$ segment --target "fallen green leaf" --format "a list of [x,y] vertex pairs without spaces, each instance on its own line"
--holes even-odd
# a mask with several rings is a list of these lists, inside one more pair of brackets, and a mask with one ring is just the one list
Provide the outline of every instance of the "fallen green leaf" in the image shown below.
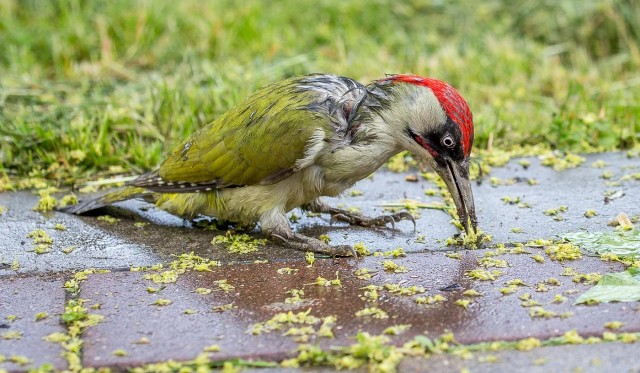
[[610,253],[622,257],[640,259],[640,230],[634,229],[635,230],[625,231],[595,232],[594,233],[584,232],[569,233],[562,236],[565,239],[570,241],[588,253],[595,255],[600,255]]
[[640,269],[636,268],[630,268],[623,272],[613,273],[603,275],[600,281],[593,287],[576,299],[575,304],[594,302],[594,301],[603,303],[610,302],[629,302],[640,301]]

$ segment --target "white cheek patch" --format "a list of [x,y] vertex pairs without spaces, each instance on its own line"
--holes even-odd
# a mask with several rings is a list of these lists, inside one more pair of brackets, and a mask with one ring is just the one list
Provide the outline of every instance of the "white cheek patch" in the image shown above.
[[[413,124],[419,126],[426,127],[430,126],[439,127],[447,121],[447,117],[445,112],[433,92],[429,89],[423,88],[421,93],[418,98],[415,109],[418,122]],[[427,131],[433,128],[425,128]]]
[[398,91],[395,96],[397,99],[384,115],[384,120],[389,123],[396,123],[398,129],[408,125],[415,132],[421,134],[432,132],[442,127],[443,124],[447,122],[447,116],[432,90],[426,87],[405,84],[405,85],[398,87]]

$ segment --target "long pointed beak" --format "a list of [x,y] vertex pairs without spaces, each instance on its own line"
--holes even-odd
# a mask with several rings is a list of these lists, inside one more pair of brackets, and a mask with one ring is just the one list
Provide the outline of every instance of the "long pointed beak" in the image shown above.
[[[459,218],[467,234],[470,234],[470,228],[477,233],[477,220],[473,195],[469,178],[468,161],[458,163],[446,158],[445,166],[437,166],[436,170],[446,184],[455,204]],[[471,227],[468,225],[471,220]]]

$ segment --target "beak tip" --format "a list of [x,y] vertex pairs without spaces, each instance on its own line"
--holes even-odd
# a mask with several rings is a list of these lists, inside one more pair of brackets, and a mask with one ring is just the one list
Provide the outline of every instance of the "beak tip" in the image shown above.
[[473,235],[477,234],[477,220],[471,185],[468,173],[467,163],[456,163],[448,159],[445,165],[440,168],[439,173],[447,185],[455,203],[459,218],[464,230],[467,235]]
[[468,221],[464,223],[463,222],[463,227],[466,234],[467,235],[472,235],[477,234],[478,230],[477,229],[477,224],[476,222],[472,220],[470,225]]

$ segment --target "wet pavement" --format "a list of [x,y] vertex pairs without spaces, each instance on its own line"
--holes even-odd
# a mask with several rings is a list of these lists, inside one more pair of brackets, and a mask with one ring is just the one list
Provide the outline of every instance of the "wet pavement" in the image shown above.
[[25,358],[28,364],[22,365],[12,362],[0,364],[0,368],[19,371],[24,367],[40,366],[48,362],[58,369],[66,368],[66,361],[59,355],[63,352],[60,345],[44,341],[43,338],[53,333],[66,333],[65,327],[60,324],[60,317],[64,310],[65,300],[64,281],[61,275],[52,277],[0,278],[0,337],[0,354],[10,361],[12,357],[18,357]]
[[[640,360],[638,356],[639,349],[637,344],[609,343],[608,344],[586,345],[570,345],[538,348],[530,351],[504,351],[488,353],[478,353],[469,359],[465,359],[443,354],[426,359],[420,358],[408,358],[400,364],[399,371],[406,372],[459,372],[466,368],[474,373],[507,373],[520,372],[543,373],[581,372],[586,373],[609,372],[636,372],[640,370]],[[424,368],[428,365],[428,370]]]
[[[624,325],[619,332],[640,330],[640,305],[623,303],[595,306],[572,306],[573,300],[590,285],[574,284],[571,277],[561,276],[564,267],[569,265],[581,273],[619,271],[622,267],[591,258],[568,264],[548,263],[543,271],[535,271],[539,265],[526,254],[510,254],[493,257],[507,261],[510,265],[496,281],[477,281],[465,276],[465,272],[478,267],[477,262],[488,250],[477,250],[466,254],[461,260],[448,258],[442,253],[414,255],[392,261],[407,268],[407,273],[388,273],[381,267],[385,257],[317,261],[310,269],[305,261],[227,266],[205,273],[189,272],[157,293],[149,294],[146,288],[159,286],[143,278],[144,272],[126,272],[92,275],[82,286],[81,298],[101,305],[94,313],[105,316],[106,320],[86,332],[85,363],[89,366],[135,366],[159,354],[177,360],[194,359],[207,345],[216,344],[222,349],[213,356],[218,359],[259,357],[270,361],[291,357],[296,348],[295,338],[282,336],[289,328],[259,335],[248,333],[252,325],[266,321],[276,313],[292,311],[297,313],[311,309],[311,315],[321,318],[336,316],[335,338],[313,338],[309,340],[325,348],[351,344],[358,331],[366,331],[373,335],[381,334],[389,325],[410,324],[412,328],[394,340],[400,344],[422,334],[434,338],[448,331],[453,332],[458,342],[468,344],[491,340],[517,340],[533,336],[545,339],[573,329],[585,337],[601,335],[608,321],[622,321]],[[531,307],[523,307],[519,296],[527,292],[545,309],[559,314],[573,312],[570,317],[530,318]],[[403,287],[420,286],[426,291],[415,295],[397,295],[383,287],[387,284],[399,284]],[[524,279],[529,283],[511,295],[504,295],[498,291],[506,282],[517,278]],[[370,285],[382,286],[379,299],[375,302],[364,299],[365,287]],[[371,316],[356,316],[357,312],[373,306],[384,311],[388,316],[382,319]],[[438,294],[446,298],[444,302],[431,305],[417,304],[416,298]],[[551,276],[561,281],[545,292],[535,292],[536,284],[546,282]],[[321,286],[313,284],[318,277],[329,279],[341,278],[341,286]],[[299,302],[285,303],[292,289],[302,289],[304,294]],[[370,268],[374,276],[368,280],[359,280],[354,273],[361,268]],[[216,283],[224,279],[235,288],[226,293],[218,289]],[[466,297],[461,292],[473,288],[484,295],[477,297]],[[454,303],[460,299],[469,299],[473,302],[466,309]],[[553,303],[555,294],[563,294],[568,299],[560,304]],[[110,353],[122,348],[128,352],[127,357],[118,357]],[[453,292],[438,290],[455,284],[461,289]],[[162,307],[154,303],[159,299],[171,300],[171,304]],[[278,274],[280,268],[292,268],[296,274]],[[229,311],[216,312],[215,307],[233,304]],[[202,295],[196,292],[197,288],[210,289],[211,293]],[[143,337],[149,340],[147,344],[136,344]]]
[[[469,250],[446,246],[445,240],[458,232],[444,211],[421,208],[415,232],[410,222],[399,222],[395,230],[329,225],[328,216],[308,217],[299,211],[295,229],[310,236],[329,235],[333,244],[363,242],[371,251],[384,251],[402,247],[409,255],[400,258],[382,257],[319,259],[309,267],[303,253],[269,244],[249,254],[232,254],[221,244],[211,245],[212,238],[222,233],[192,227],[189,223],[136,201],[121,203],[118,223],[110,223],[91,216],[76,217],[57,212],[43,214],[31,210],[39,198],[28,192],[0,193],[0,204],[8,209],[0,218],[0,335],[9,331],[21,332],[21,338],[0,339],[0,356],[26,355],[33,362],[24,366],[0,362],[0,370],[19,371],[49,362],[59,369],[65,365],[59,344],[42,341],[43,336],[67,329],[59,321],[65,302],[72,298],[61,286],[77,269],[102,268],[112,272],[90,275],[80,286],[79,298],[85,299],[90,313],[105,316],[103,321],[84,330],[81,359],[83,366],[123,369],[160,361],[193,359],[207,346],[218,345],[221,351],[209,353],[212,360],[238,358],[277,361],[293,356],[300,337],[283,335],[291,326],[257,335],[247,333],[253,325],[264,322],[280,312],[306,312],[318,318],[335,316],[334,339],[311,335],[308,341],[326,347],[350,345],[359,330],[378,335],[391,325],[410,324],[409,330],[391,340],[398,345],[418,335],[435,337],[447,331],[453,332],[458,342],[466,344],[533,337],[546,340],[574,329],[582,336],[601,336],[608,321],[624,322],[619,332],[640,332],[640,304],[636,302],[573,306],[573,301],[591,286],[564,275],[567,267],[578,273],[605,273],[623,270],[623,265],[593,257],[561,262],[550,259],[541,248],[525,247],[526,253],[496,253],[495,249]],[[515,160],[495,169],[474,188],[480,226],[493,236],[493,244],[524,242],[579,230],[608,231],[607,223],[622,211],[631,216],[640,213],[640,180],[619,180],[625,175],[640,172],[640,161],[617,154],[591,155],[581,167],[560,172],[540,165],[539,159],[531,158],[527,170]],[[630,351],[638,351],[638,344],[608,344],[594,346],[564,346],[539,348],[528,352],[500,351],[498,363],[482,363],[480,353],[469,361],[447,355],[432,357],[428,363],[436,371],[506,371],[511,367],[532,368],[542,355],[549,358],[539,369],[598,371],[611,366],[638,370],[637,362],[623,358]],[[381,171],[354,186],[360,192],[326,200],[334,206],[356,207],[369,217],[385,213],[383,204],[408,199],[429,203],[441,201],[441,196],[426,196],[425,189],[438,189],[430,181],[407,182],[404,174]],[[191,252],[222,263],[210,272],[187,271],[174,282],[160,285],[143,277],[163,271],[129,272],[129,267],[171,263],[179,254]],[[27,235],[36,228],[44,229],[54,240],[49,253],[37,255],[33,250],[35,245]],[[492,282],[470,278],[469,270],[480,269],[501,271]],[[419,371],[427,362],[408,358],[400,367],[400,371]],[[559,220],[542,212],[563,205],[569,206]],[[392,273],[382,266],[386,259],[406,268],[406,272]],[[340,279],[341,286],[313,285],[317,278]],[[366,296],[364,286],[381,286],[376,302]],[[500,293],[510,280],[524,282],[508,295]],[[286,301],[294,288],[305,291],[298,302]],[[415,301],[441,295],[445,301],[422,305]],[[396,288],[418,287],[418,294],[398,295]],[[370,307],[378,307],[377,316],[355,316]],[[502,202],[503,197],[517,198],[531,207]],[[561,359],[566,351],[586,357],[582,359]],[[605,203],[605,192],[624,196]],[[364,267],[370,270],[372,278],[357,278]],[[47,312],[50,316],[38,322],[33,319],[38,312]],[[599,159],[608,165],[602,169],[590,166]],[[591,208],[599,214],[589,219],[583,216]],[[463,295],[468,289],[475,289],[481,296]],[[542,264],[531,258],[537,253],[546,259]],[[67,230],[53,229],[56,224],[63,224]],[[461,255],[454,259],[451,249]],[[18,316],[9,323],[8,315]]]

